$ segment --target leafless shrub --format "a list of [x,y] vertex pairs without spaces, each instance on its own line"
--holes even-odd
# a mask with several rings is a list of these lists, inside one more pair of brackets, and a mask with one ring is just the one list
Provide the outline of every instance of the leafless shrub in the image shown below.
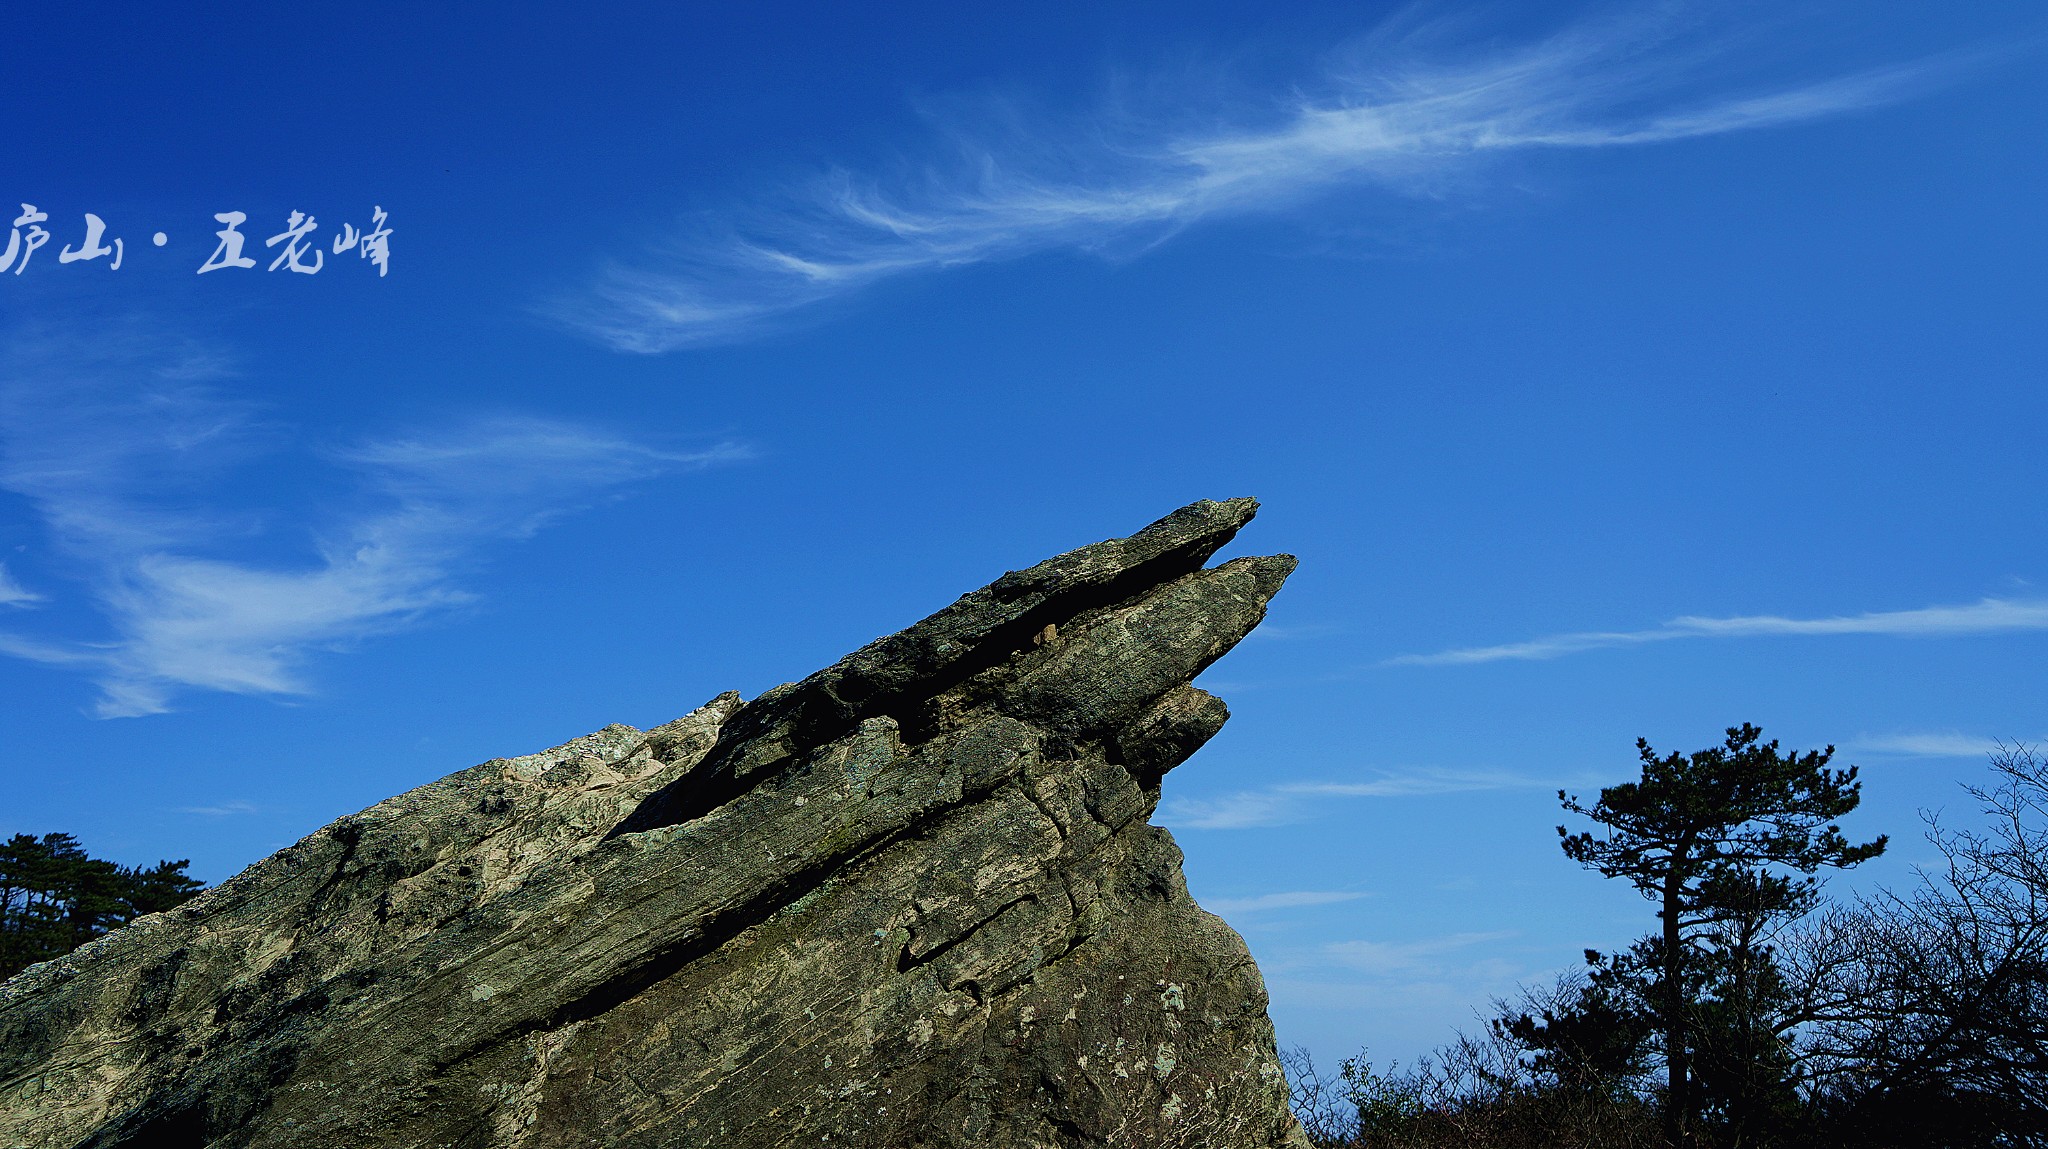
[[2048,1146],[2048,764],[2033,748],[2002,746],[1991,762],[1998,779],[1991,787],[1965,787],[1988,817],[1985,830],[1950,830],[1930,814],[1928,838],[1944,859],[1909,893],[1885,891],[1857,905],[1824,912],[1785,947],[1785,963],[1803,991],[1800,1043],[1816,1114],[1845,1138],[1868,1144],[1905,1144],[1937,1131],[1944,1145]]
[[1281,1052],[1280,1059],[1290,1085],[1291,1107],[1311,1142],[1321,1149],[1354,1145],[1358,1134],[1357,1110],[1346,1094],[1341,1076],[1324,1076],[1316,1066],[1307,1048],[1298,1046]]

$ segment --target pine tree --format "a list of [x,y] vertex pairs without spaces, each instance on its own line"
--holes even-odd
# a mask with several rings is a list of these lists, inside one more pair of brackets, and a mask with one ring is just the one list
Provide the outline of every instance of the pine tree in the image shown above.
[[[1723,744],[1690,754],[1660,755],[1639,738],[1640,779],[1604,789],[1590,809],[1561,790],[1558,797],[1565,810],[1592,819],[1605,833],[1558,831],[1566,855],[1605,876],[1625,878],[1656,905],[1662,932],[1609,961],[1611,979],[1640,978],[1647,991],[1644,1007],[1662,1036],[1668,1084],[1664,1105],[1666,1138],[1674,1146],[1686,1144],[1702,1106],[1693,1060],[1702,1038],[1712,1038],[1707,1083],[1723,1094],[1732,1078],[1725,1054],[1737,1048],[1760,1057],[1756,1011],[1770,992],[1769,956],[1758,940],[1760,926],[1805,912],[1816,898],[1816,870],[1854,866],[1883,852],[1886,838],[1852,846],[1833,823],[1861,802],[1855,768],[1828,770],[1834,749],[1781,756],[1777,742],[1762,743],[1757,726],[1729,727]],[[1747,1093],[1735,1108],[1751,1104]]]
[[82,944],[141,915],[173,908],[205,887],[184,872],[190,860],[162,861],[150,868],[128,867],[90,857],[73,835],[52,832],[41,837],[18,833],[0,844],[0,980],[9,977],[32,964],[61,956]]

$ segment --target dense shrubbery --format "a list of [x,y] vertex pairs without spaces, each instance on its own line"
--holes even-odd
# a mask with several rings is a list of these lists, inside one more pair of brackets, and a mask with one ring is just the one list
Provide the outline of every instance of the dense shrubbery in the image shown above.
[[73,835],[52,832],[41,837],[20,833],[0,844],[0,979],[7,978],[32,964],[58,957],[87,941],[141,915],[171,908],[192,897],[204,884],[185,875],[188,860],[164,861],[151,868],[125,867],[88,856]]
[[1323,1149],[1468,1149],[1532,1149],[1536,1147],[1628,1149],[1662,1144],[1655,1096],[1622,1089],[1590,1088],[1535,1070],[1526,1052],[1494,1028],[1481,1038],[1465,1035],[1405,1070],[1395,1065],[1383,1073],[1373,1069],[1363,1056],[1345,1060],[1335,1074],[1321,1072],[1304,1049],[1283,1055],[1294,1095],[1295,1110],[1312,1142]]
[[[1813,894],[1786,898],[1786,887],[1731,881],[1687,916],[1683,961],[1666,963],[1660,933],[1615,956],[1588,952],[1588,968],[1496,1008],[1482,1036],[1465,1036],[1410,1068],[1377,1071],[1361,1056],[1325,1074],[1300,1050],[1287,1059],[1297,1112],[1315,1144],[1327,1147],[1703,1146],[2048,1147],[2048,760],[2021,746],[1994,756],[1995,785],[1969,789],[1990,819],[1984,831],[1952,830],[1930,819],[1929,837],[1945,861],[1914,888],[1820,909]],[[1688,1083],[1682,1114],[1673,1114],[1668,1034],[1682,1033]],[[1665,969],[1676,968],[1682,1014],[1672,1017]]]

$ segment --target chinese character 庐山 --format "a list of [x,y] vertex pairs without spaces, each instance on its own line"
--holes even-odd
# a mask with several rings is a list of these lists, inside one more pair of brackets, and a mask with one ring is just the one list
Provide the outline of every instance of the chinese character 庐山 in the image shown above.
[[123,242],[117,237],[112,248],[105,247],[100,242],[106,226],[104,221],[94,213],[85,213],[87,229],[83,244],[77,250],[67,246],[61,249],[58,257],[60,264],[83,260],[93,260],[111,253],[115,257],[109,266],[110,270],[119,269],[123,256]]
[[[13,221],[13,228],[4,255],[0,255],[0,274],[12,267],[17,276],[24,271],[34,251],[48,241],[49,233],[38,225],[48,219],[47,213],[39,212],[33,205],[23,203],[21,215]],[[20,264],[15,266],[17,251],[24,239],[21,229],[25,224],[28,228],[25,250],[20,251]]]

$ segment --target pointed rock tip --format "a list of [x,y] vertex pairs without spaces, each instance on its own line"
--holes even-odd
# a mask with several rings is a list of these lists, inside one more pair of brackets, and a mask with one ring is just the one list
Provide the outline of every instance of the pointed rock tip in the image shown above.
[[1232,529],[1241,527],[1255,517],[1260,505],[1256,498],[1246,496],[1219,500],[1201,499],[1173,511],[1144,529],[1148,530],[1172,522],[1196,519],[1228,524]]
[[[904,629],[877,639],[797,683],[766,692],[738,710],[717,751],[696,774],[686,800],[679,792],[656,794],[612,833],[624,833],[694,818],[744,790],[751,775],[782,760],[785,739],[773,732],[786,728],[791,737],[823,742],[867,715],[907,707],[907,699],[930,697],[1021,648],[1046,624],[1063,624],[1079,612],[1130,598],[1201,568],[1258,511],[1257,499],[1242,497],[1219,501],[1203,499],[1179,508],[1131,535],[1090,544],[1007,574]],[[1281,569],[1260,578],[1260,591],[1269,597],[1287,572]]]
[[1164,533],[1191,538],[1222,534],[1225,541],[1255,517],[1259,507],[1258,500],[1250,497],[1239,497],[1219,501],[1204,499],[1186,505],[1142,528],[1131,538],[1136,539]]

